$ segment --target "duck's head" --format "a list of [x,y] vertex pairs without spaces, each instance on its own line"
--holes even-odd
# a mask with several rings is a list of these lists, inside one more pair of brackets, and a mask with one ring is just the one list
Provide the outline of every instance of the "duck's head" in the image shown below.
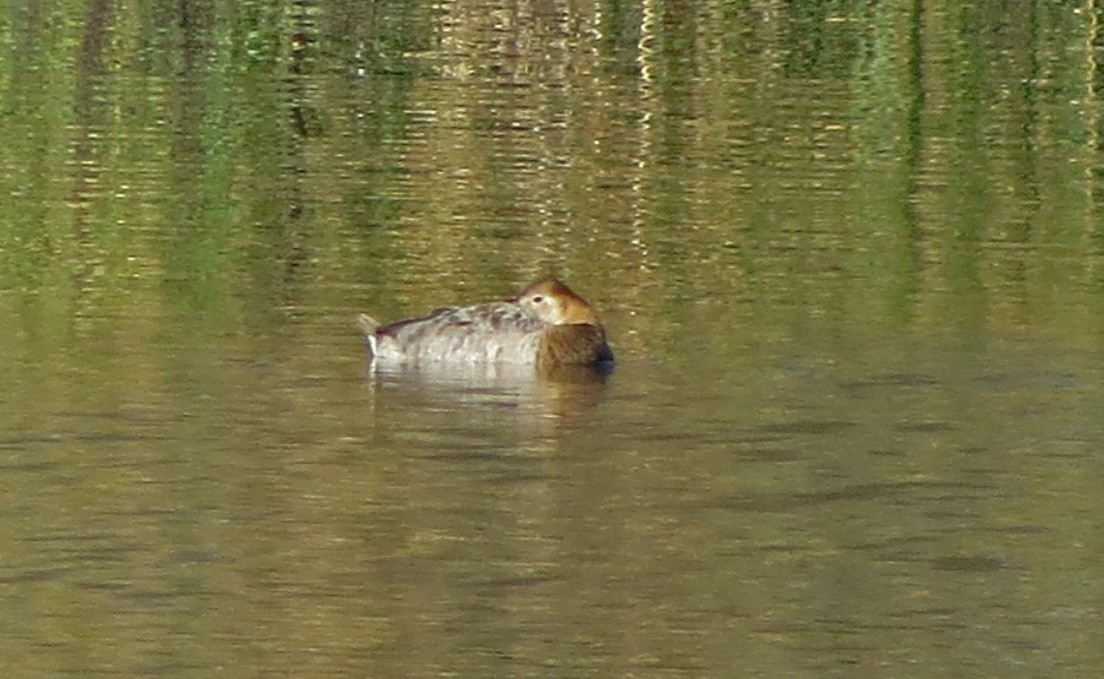
[[531,284],[510,300],[517,303],[528,313],[552,325],[589,325],[600,326],[599,319],[591,306],[582,298],[561,282],[555,279],[546,279]]

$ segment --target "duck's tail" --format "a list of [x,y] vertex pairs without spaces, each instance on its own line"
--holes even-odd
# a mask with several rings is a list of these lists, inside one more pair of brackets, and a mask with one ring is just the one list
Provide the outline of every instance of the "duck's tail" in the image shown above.
[[357,315],[356,320],[358,326],[364,334],[367,345],[373,356],[376,356],[377,340],[376,335],[376,331],[379,327],[379,323],[369,316],[362,313]]

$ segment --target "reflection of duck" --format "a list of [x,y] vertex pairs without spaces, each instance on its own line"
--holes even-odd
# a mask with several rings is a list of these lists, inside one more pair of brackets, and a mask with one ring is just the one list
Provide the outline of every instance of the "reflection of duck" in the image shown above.
[[534,283],[507,301],[463,307],[449,307],[436,310],[425,316],[399,321],[382,327],[370,317],[362,314],[357,318],[375,361],[385,366],[501,364],[532,365],[542,369],[576,365],[607,365],[613,362],[613,355],[607,343],[604,329],[591,306],[564,284],[553,278]]

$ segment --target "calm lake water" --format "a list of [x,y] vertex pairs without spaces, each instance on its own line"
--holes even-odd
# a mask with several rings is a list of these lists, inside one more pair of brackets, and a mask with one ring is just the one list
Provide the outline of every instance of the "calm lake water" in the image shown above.
[[[1092,3],[653,2],[617,3],[104,2],[8,3],[0,12],[0,639],[4,676],[699,677],[1094,677],[1104,663],[1104,286],[1104,9]],[[353,318],[361,310],[388,321],[447,304],[496,300],[547,273],[561,276],[600,310],[619,360],[608,380],[370,376]]]

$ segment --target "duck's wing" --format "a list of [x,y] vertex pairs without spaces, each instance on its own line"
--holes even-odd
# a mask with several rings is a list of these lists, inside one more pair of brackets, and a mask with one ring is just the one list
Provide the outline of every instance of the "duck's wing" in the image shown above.
[[512,358],[504,359],[519,363],[523,357],[535,354],[540,334],[545,326],[542,321],[528,314],[517,304],[504,302],[474,306],[442,308],[420,317],[400,321],[378,329],[376,333],[381,352],[408,360],[430,360],[434,361],[465,360],[485,361],[502,360],[505,351]]
[[405,344],[412,341],[418,341],[425,336],[452,328],[456,328],[471,324],[463,315],[465,308],[453,307],[437,308],[426,315],[400,320],[376,329],[376,334],[380,336],[387,336]]
[[437,309],[423,316],[401,320],[377,329],[375,334],[391,336],[402,343],[422,341],[427,336],[458,333],[464,334],[490,332],[498,333],[531,332],[539,331],[544,322],[526,313],[520,306],[509,302],[462,307],[446,307]]

